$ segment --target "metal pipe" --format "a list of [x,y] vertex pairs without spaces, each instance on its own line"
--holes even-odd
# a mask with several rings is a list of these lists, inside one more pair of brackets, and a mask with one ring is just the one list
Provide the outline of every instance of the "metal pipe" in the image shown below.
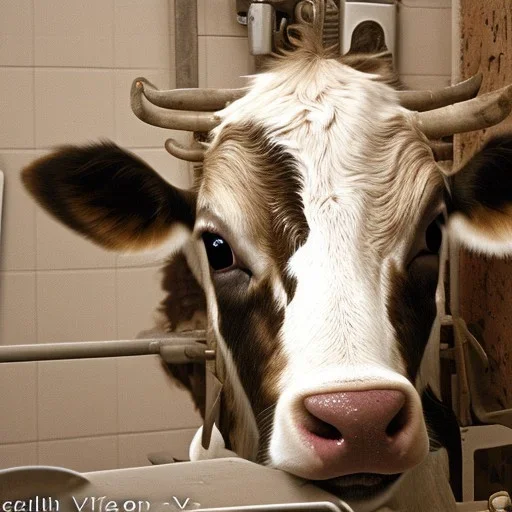
[[175,336],[168,338],[159,338],[139,340],[125,340],[72,342],[0,346],[0,363],[7,362],[17,362],[74,359],[108,357],[118,357],[144,355],[161,354],[167,363],[178,364],[195,361],[201,358],[201,353],[203,354],[202,359],[215,357],[210,352],[206,350],[205,339],[200,337],[193,338],[184,336]]

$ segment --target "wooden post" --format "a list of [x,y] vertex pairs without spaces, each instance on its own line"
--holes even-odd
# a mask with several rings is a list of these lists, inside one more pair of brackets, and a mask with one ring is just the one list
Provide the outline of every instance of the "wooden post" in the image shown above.
[[[469,322],[480,322],[483,328],[484,347],[489,356],[491,366],[489,374],[483,378],[482,386],[496,403],[496,408],[512,408],[512,258],[505,260],[479,256],[462,251],[460,262],[462,315]],[[512,0],[460,0],[461,58],[460,62],[461,78],[465,79],[480,71],[484,76],[481,93],[492,91],[512,83]],[[469,158],[490,137],[499,133],[507,132],[512,133],[512,116],[497,127],[455,136],[454,157],[456,167]]]

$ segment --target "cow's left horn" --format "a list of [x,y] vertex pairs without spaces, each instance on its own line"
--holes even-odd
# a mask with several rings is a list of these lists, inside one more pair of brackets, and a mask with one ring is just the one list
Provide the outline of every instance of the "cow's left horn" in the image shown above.
[[496,91],[488,93],[464,102],[447,106],[426,112],[415,113],[420,130],[429,138],[436,139],[449,135],[483,129],[498,124],[508,116],[512,110],[512,84]]
[[398,91],[400,104],[407,109],[421,112],[439,108],[473,98],[479,91],[482,81],[482,74],[478,73],[472,77],[458,84],[437,90],[411,91]]
[[205,149],[200,143],[196,143],[190,147],[186,147],[173,139],[167,139],[165,143],[165,147],[168,152],[172,155],[178,158],[186,161],[195,162],[200,162],[204,160]]
[[168,90],[160,90],[147,80],[143,78],[136,79],[143,84],[143,94],[148,101],[157,106],[168,109],[213,112],[223,109],[230,103],[244,96],[247,89],[224,89],[202,88],[195,88]]
[[144,99],[144,81],[140,79],[136,79],[132,84],[131,93],[131,106],[134,113],[138,118],[147,123],[159,127],[180,130],[199,132],[208,132],[220,123],[220,119],[214,114],[207,112],[181,111],[179,110],[167,110],[160,107],[156,106]]

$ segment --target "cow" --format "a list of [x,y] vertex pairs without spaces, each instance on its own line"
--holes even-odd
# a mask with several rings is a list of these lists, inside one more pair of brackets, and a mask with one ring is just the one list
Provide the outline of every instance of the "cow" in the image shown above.
[[510,111],[511,89],[421,113],[405,108],[398,92],[378,75],[359,70],[330,55],[306,29],[297,31],[293,51],[275,57],[268,70],[254,77],[245,94],[207,119],[216,119],[196,184],[188,191],[170,185],[140,159],[110,142],[60,148],[23,169],[23,183],[40,204],[63,223],[103,247],[119,251],[141,251],[162,246],[170,255],[181,251],[205,294],[208,324],[223,364],[222,416],[207,451],[196,436],[190,451],[194,458],[213,456],[224,449],[305,479],[343,498],[361,512],[376,510],[392,496],[404,478],[450,442],[459,433],[454,417],[440,405],[436,346],[432,350],[430,334],[436,319],[436,291],[439,285],[439,251],[447,237],[453,237],[469,248],[486,254],[505,255],[512,253],[512,135],[494,138],[458,169],[448,172],[436,162],[429,139],[495,124]]

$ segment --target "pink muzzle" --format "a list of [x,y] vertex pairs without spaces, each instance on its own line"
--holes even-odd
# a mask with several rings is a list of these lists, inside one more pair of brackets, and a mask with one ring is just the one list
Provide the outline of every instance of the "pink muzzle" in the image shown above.
[[415,466],[425,455],[424,428],[421,428],[420,421],[411,414],[406,394],[397,389],[376,389],[372,390],[349,391],[309,396],[303,400],[304,409],[299,420],[299,427],[305,442],[320,460],[320,468],[317,479],[324,479],[359,473],[397,474]]

